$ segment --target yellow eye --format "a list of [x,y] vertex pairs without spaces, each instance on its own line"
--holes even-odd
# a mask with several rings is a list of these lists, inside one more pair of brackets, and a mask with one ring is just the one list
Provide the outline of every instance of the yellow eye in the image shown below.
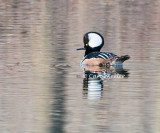
[[88,46],[88,44],[85,45]]

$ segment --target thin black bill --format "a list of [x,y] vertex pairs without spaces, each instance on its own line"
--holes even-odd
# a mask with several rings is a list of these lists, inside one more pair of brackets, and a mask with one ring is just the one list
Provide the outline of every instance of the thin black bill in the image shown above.
[[77,50],[85,50],[85,48],[83,46],[82,48],[78,48]]

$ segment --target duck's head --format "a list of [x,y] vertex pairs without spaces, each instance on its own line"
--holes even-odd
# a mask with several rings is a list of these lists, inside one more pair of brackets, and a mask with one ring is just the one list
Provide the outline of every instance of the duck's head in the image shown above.
[[83,40],[84,43],[84,47],[76,49],[79,50],[86,50],[85,52],[85,56],[86,55],[92,52],[99,52],[101,48],[102,48],[104,44],[104,40],[102,35],[96,32],[89,32],[85,34]]

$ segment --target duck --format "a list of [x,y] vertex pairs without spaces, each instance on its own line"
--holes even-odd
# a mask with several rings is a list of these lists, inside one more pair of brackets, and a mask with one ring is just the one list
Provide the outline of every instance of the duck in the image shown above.
[[117,56],[116,54],[109,52],[100,52],[100,51],[104,44],[104,39],[102,35],[100,33],[96,32],[86,32],[88,33],[84,34],[83,41],[84,43],[84,47],[79,48],[76,50],[85,50],[85,53],[83,59],[81,61],[81,66],[98,66],[102,67],[106,66],[106,67],[123,65],[123,62],[129,59],[130,57],[129,55]]

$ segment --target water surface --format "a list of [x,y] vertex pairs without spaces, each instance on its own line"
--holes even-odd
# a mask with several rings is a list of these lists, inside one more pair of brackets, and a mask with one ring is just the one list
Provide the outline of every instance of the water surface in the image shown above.
[[[1,61],[0,66],[0,129],[1,133],[69,133],[156,133],[160,132],[160,76],[159,60],[160,58],[160,2],[148,0],[144,1],[128,0],[120,0],[116,1],[106,0],[88,0],[66,1],[62,0],[32,1],[23,1],[18,0],[14,1],[6,1],[2,0],[0,6],[0,57]],[[115,77],[95,80],[85,84],[86,78],[84,73],[79,64],[85,52],[75,50],[83,45],[82,39],[84,33],[90,31],[95,31],[99,32],[104,36],[105,44],[102,51],[112,52],[118,55],[130,54],[131,59],[124,63],[124,69],[128,72],[128,76]],[[100,89],[97,91],[89,91],[88,88],[94,88],[95,84]]]

